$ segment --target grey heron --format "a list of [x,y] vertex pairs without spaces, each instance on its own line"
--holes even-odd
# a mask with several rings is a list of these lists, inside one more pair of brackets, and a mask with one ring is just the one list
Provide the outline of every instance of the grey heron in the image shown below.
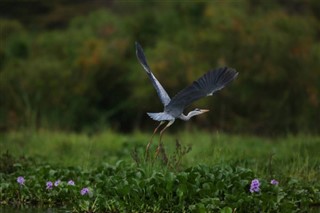
[[188,121],[191,117],[202,114],[210,110],[204,109],[199,109],[197,108],[191,111],[186,115],[183,113],[184,109],[188,106],[193,102],[199,99],[204,97],[213,95],[216,91],[220,90],[237,77],[238,73],[235,69],[224,67],[211,70],[195,81],[189,86],[182,90],[178,93],[171,99],[165,90],[160,83],[156,78],[152,72],[148,64],[144,53],[142,48],[138,42],[136,42],[136,55],[140,63],[148,75],[148,76],[157,92],[158,95],[161,101],[164,106],[163,112],[153,113],[147,113],[153,120],[160,121],[160,124],[156,127],[148,144],[146,148],[146,152],[148,155],[148,150],[151,144],[153,137],[161,125],[163,125],[167,120],[167,124],[160,132],[159,145],[157,149],[157,155],[161,145],[161,141],[163,133],[166,129],[174,123],[175,119],[179,118],[180,120]]

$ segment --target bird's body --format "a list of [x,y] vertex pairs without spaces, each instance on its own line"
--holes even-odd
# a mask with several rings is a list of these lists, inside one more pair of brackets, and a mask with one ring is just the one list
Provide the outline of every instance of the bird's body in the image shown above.
[[[198,100],[203,97],[210,96],[215,92],[222,89],[229,83],[237,77],[238,73],[235,69],[224,67],[209,71],[189,86],[182,90],[178,93],[171,99],[160,83],[155,77],[152,72],[148,64],[142,48],[136,41],[136,54],[139,61],[145,70],[153,85],[157,92],[160,99],[164,106],[164,111],[157,113],[147,113],[153,120],[160,121],[160,123],[156,129],[155,128],[154,135],[157,130],[165,121],[169,121],[165,128],[164,127],[160,133],[160,144],[161,142],[161,138],[164,131],[167,128],[178,118],[186,121],[190,119],[191,117],[202,114],[210,110],[199,109],[195,109],[191,111],[186,115],[183,114],[184,109],[188,106],[193,102]],[[150,141],[147,147],[147,152],[150,145],[151,141]]]
[[[236,77],[237,73],[232,69],[224,67],[225,68],[220,68],[209,72],[204,75],[196,81],[193,82],[193,84],[179,92],[173,99],[169,101],[167,105],[164,106],[164,112],[160,113],[147,113],[151,118],[158,121],[165,120],[169,121],[178,118],[182,120],[187,120],[203,111],[199,110],[200,109],[195,109],[192,114],[186,115],[183,114],[183,110],[193,102],[203,97],[213,95],[214,92],[223,88],[225,85]],[[209,81],[212,84],[208,84]]]

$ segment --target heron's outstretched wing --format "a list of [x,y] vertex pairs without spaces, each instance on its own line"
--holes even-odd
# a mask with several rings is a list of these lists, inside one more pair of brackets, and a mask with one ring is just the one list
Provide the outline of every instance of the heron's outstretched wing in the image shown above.
[[179,116],[183,112],[184,108],[191,104],[193,102],[203,97],[212,95],[215,92],[223,88],[234,79],[237,77],[238,73],[235,69],[224,67],[222,68],[218,68],[214,70],[208,72],[201,77],[195,81],[189,86],[182,90],[176,95],[172,99],[170,103],[166,106],[165,111],[169,113],[174,116]]
[[138,42],[136,42],[136,54],[139,61],[147,73],[151,81],[157,92],[160,99],[164,106],[165,106],[169,103],[171,99],[170,98],[165,90],[159,82],[155,77],[152,72],[148,64],[142,48]]

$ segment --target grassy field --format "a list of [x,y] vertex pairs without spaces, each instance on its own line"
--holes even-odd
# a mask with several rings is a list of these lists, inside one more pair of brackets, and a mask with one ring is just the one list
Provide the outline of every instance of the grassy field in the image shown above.
[[[226,163],[230,163],[249,168],[261,175],[268,175],[273,172],[281,173],[286,176],[290,176],[307,180],[315,180],[320,179],[320,159],[318,155],[320,152],[320,137],[308,136],[309,135],[290,136],[278,138],[265,138],[250,136],[237,136],[215,133],[210,134],[196,131],[191,133],[185,132],[181,132],[174,135],[165,135],[163,141],[168,156],[174,156],[177,139],[182,147],[191,147],[191,151],[182,158],[182,165],[184,168],[200,164],[213,165]],[[12,132],[7,134],[1,135],[1,142],[0,147],[1,153],[8,152],[15,156],[26,156],[41,159],[50,164],[58,164],[64,166],[80,166],[84,169],[88,169],[105,162],[113,164],[119,160],[132,161],[132,152],[136,149],[142,159],[145,147],[149,140],[151,135],[139,133],[135,133],[131,135],[119,134],[109,131],[89,136],[85,134],[80,134],[57,132],[40,131],[38,132]],[[153,143],[150,152],[154,154],[158,141],[158,137],[154,137]]]
[[[150,152],[151,160],[145,162],[144,151],[151,135],[138,132],[128,135],[108,131],[92,135],[46,131],[42,130],[37,132],[27,131],[12,132],[1,135],[0,149],[1,158],[1,204],[20,203],[32,204],[69,205],[70,203],[61,200],[61,195],[73,191],[72,200],[77,199],[76,206],[71,206],[74,211],[181,211],[201,212],[206,211],[220,212],[273,211],[278,212],[284,209],[303,211],[318,210],[320,194],[319,190],[320,168],[320,137],[307,135],[289,136],[277,138],[266,138],[194,131],[165,135],[163,140],[168,160],[165,166],[160,156],[157,160],[152,159],[159,139],[155,137]],[[17,176],[32,177],[29,183],[37,185],[38,189],[30,189],[23,191],[23,186],[19,188],[16,180]],[[52,181],[61,179],[63,188],[52,190],[48,193],[44,185],[51,177]],[[255,178],[259,179],[261,186],[261,193],[249,193],[250,182]],[[88,185],[91,192],[86,198],[73,190],[79,190]],[[67,184],[68,178],[77,179],[77,188],[73,189]],[[276,188],[271,188],[270,179],[280,181]],[[114,188],[114,192],[101,192],[109,187]],[[168,190],[162,192],[163,186]]]

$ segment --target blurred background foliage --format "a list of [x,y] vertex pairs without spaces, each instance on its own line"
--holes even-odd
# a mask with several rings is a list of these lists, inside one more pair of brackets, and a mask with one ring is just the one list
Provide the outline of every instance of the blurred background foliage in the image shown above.
[[214,96],[195,103],[192,107],[207,108],[211,109],[210,113],[196,118],[187,124],[178,124],[173,128],[189,128],[195,126],[207,129],[238,133],[266,134],[271,135],[302,132],[319,134],[320,130],[320,2],[316,0],[300,1],[273,0],[269,1],[198,1],[194,2],[168,1],[82,1],[33,1],[1,0],[0,30],[1,41],[0,50],[0,129],[4,131],[22,128],[43,128],[73,131],[93,131],[110,128],[120,131],[131,131],[137,129],[149,129],[157,124],[148,118],[145,112],[157,112],[163,109],[154,89],[135,56],[134,42],[139,41],[144,48],[152,70],[171,96],[175,94],[210,69],[222,66],[229,66],[237,69],[241,75],[234,82]]

